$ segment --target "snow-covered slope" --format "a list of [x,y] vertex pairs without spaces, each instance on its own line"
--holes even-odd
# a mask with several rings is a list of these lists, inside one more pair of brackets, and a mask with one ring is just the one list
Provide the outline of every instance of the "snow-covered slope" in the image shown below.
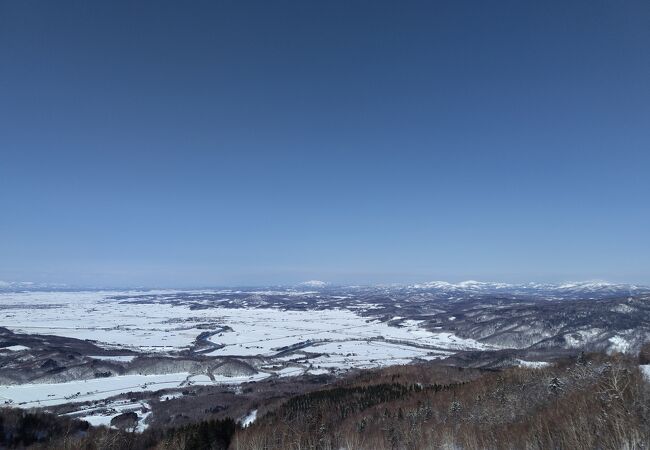
[[597,298],[629,295],[646,292],[650,292],[650,287],[634,285],[611,283],[603,281],[589,281],[553,284],[545,283],[512,284],[497,282],[483,282],[470,280],[457,283],[451,283],[443,281],[434,281],[410,285],[406,289],[425,291],[446,295],[475,294],[510,294],[544,296],[549,296],[555,298],[565,297],[570,298]]
[[308,280],[310,281],[306,281],[299,284],[298,287],[319,288],[323,288],[327,286],[329,284],[325,282],[318,280]]

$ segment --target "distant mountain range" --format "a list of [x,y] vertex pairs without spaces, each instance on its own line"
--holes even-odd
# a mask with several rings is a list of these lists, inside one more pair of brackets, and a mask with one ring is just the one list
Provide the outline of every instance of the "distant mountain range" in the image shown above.
[[[468,298],[485,295],[528,296],[555,298],[592,298],[617,297],[650,293],[650,286],[632,284],[612,283],[604,281],[588,281],[565,283],[528,283],[514,284],[499,282],[487,282],[471,280],[454,283],[443,281],[435,281],[413,284],[372,285],[364,286],[342,286],[318,280],[310,280],[291,286],[286,286],[286,289],[311,290],[332,290],[349,289],[373,291],[378,290],[387,291],[412,292],[416,294],[426,293],[438,297],[452,299],[456,297]],[[0,291],[54,291],[77,290],[96,290],[91,287],[72,287],[65,284],[39,283],[26,281],[10,282],[0,280]],[[136,290],[147,290],[145,287]],[[104,287],[100,290],[108,289]]]
[[536,283],[514,284],[495,282],[482,282],[470,280],[454,284],[442,281],[435,281],[407,286],[411,290],[463,295],[474,294],[500,294],[513,295],[511,294],[559,297],[570,297],[599,298],[607,296],[622,296],[650,292],[650,287],[630,284],[621,284],[602,281],[590,281],[554,284],[550,283]]
[[436,294],[447,297],[456,295],[465,297],[479,295],[533,295],[537,296],[599,298],[610,296],[618,296],[633,295],[641,293],[650,293],[650,286],[632,284],[614,283],[603,281],[589,281],[557,283],[526,283],[514,284],[499,282],[486,282],[471,280],[454,283],[443,281],[433,281],[408,285],[404,284],[379,285],[371,286],[338,286],[321,281],[311,280],[294,286],[299,289],[311,289],[326,290],[346,288],[354,288],[360,290],[368,290],[381,289],[387,291],[412,291],[416,293],[425,293]]

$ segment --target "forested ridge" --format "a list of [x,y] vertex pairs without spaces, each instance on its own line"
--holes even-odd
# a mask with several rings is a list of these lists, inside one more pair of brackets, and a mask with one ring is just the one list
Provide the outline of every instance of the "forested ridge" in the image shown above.
[[647,363],[648,351],[646,347],[638,358],[617,355],[591,354],[563,360],[544,368],[511,368],[500,370],[467,369],[431,364],[397,366],[360,372],[325,388],[260,405],[257,419],[251,426],[243,428],[232,419],[211,420],[208,412],[205,421],[174,428],[150,428],[142,433],[90,427],[86,422],[57,417],[43,412],[2,409],[0,443],[3,448],[102,449],[162,450],[219,449],[257,450],[268,449],[358,450],[363,449],[583,449],[621,449],[646,448],[650,440],[650,385],[641,372],[639,363]]

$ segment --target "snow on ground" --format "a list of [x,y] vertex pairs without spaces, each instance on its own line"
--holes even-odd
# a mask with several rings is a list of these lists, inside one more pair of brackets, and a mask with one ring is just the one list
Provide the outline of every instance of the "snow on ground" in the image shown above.
[[27,350],[31,349],[29,347],[22,345],[15,345],[11,346],[5,347],[1,349],[0,350],[8,350],[14,352]]
[[307,369],[305,373],[313,375],[324,375],[330,373],[330,370],[323,368],[318,368],[314,369]]
[[650,365],[640,365],[640,368],[642,372],[648,381],[650,381]]
[[[230,327],[235,331],[222,333],[211,337],[212,342],[225,346],[209,354],[213,356],[234,356],[269,355],[276,353],[276,349],[307,341],[379,338],[415,342],[419,345],[437,346],[454,349],[484,349],[485,345],[472,340],[458,338],[449,333],[432,333],[422,328],[418,321],[406,320],[398,328],[376,320],[368,320],[349,310],[338,309],[332,310],[285,311],[277,309],[205,308],[198,313],[187,305],[158,302],[154,304],[120,301],[108,298],[114,295],[129,295],[129,292],[27,292],[27,293],[0,293],[0,325],[16,332],[47,334],[94,341],[107,348],[122,348],[148,352],[180,350],[191,346],[199,334],[206,330],[205,325]],[[127,357],[95,357],[125,361]]]
[[183,397],[184,394],[181,392],[173,392],[165,394],[164,394],[159,397],[159,402],[163,402]]
[[617,352],[621,353],[625,353],[629,350],[630,344],[627,340],[622,337],[617,335],[609,338],[610,345],[609,349],[608,349],[610,353]]
[[84,416],[75,417],[88,422],[95,427],[99,426],[103,426],[110,427],[110,423],[113,417],[114,417],[120,413],[113,414],[105,415],[100,414]]
[[542,368],[546,367],[550,365],[550,363],[542,361],[535,361],[517,360],[517,362],[520,367],[529,368]]
[[[461,338],[449,333],[433,333],[421,327],[421,321],[405,320],[399,327],[391,326],[384,322],[363,318],[351,311],[342,309],[297,311],[285,311],[273,309],[218,309],[214,310],[233,331],[220,333],[211,337],[211,341],[224,347],[207,354],[211,356],[230,356],[275,355],[284,348],[300,344],[316,343],[320,341],[357,341],[364,342],[371,339],[381,339],[399,342],[404,347],[410,344],[456,350],[493,348],[474,340]],[[413,356],[419,356],[428,352],[412,351]],[[383,357],[395,356],[384,351]],[[314,349],[319,352],[324,349]]]
[[300,375],[306,372],[306,369],[303,367],[298,367],[292,366],[294,367],[286,367],[280,370],[275,371],[275,374],[280,377],[288,377]]
[[323,356],[308,359],[315,369],[341,369],[373,367],[408,363],[414,359],[429,355],[430,350],[413,347],[381,341],[346,341],[344,342],[332,342],[313,345],[303,350],[315,353],[323,353]]
[[99,360],[111,361],[126,362],[131,362],[137,356],[133,355],[129,355],[111,356],[102,356],[90,355],[91,358]]
[[[460,350],[479,350],[496,348],[471,339],[463,339],[451,333],[426,330],[422,321],[400,319],[397,327],[376,319],[363,317],[354,311],[345,309],[311,310],[295,311],[278,309],[212,307],[216,303],[201,299],[201,292],[195,292],[191,304],[205,302],[205,308],[191,310],[189,302],[171,302],[155,298],[155,294],[169,294],[177,291],[146,292],[154,298],[147,302],[131,301],[143,292],[42,292],[0,293],[0,325],[16,332],[46,334],[90,340],[107,349],[127,349],[142,352],[174,352],[191,347],[199,335],[208,331],[217,332],[208,338],[218,348],[203,354],[214,357],[231,356],[264,356],[278,359],[281,365],[275,370],[267,370],[250,377],[233,377],[217,376],[212,380],[206,375],[173,374],[159,375],[131,375],[50,385],[0,386],[0,400],[43,406],[104,398],[133,390],[155,390],[182,384],[230,384],[262,379],[271,375],[286,376],[408,363],[414,359],[435,359]],[[91,356],[96,359],[130,362],[133,355],[118,356]],[[217,291],[227,299],[231,291]],[[117,295],[126,297],[120,301],[110,297]],[[284,294],[295,296],[302,294],[290,292]],[[257,294],[279,294],[270,291]]]
[[574,333],[570,334],[564,336],[566,344],[570,348],[580,348],[591,341],[599,336],[603,331],[603,330],[596,328],[591,328],[593,329],[580,330]]
[[127,392],[137,392],[152,391],[172,387],[177,387],[187,379],[189,373],[174,373],[176,374],[153,375],[128,375],[52,384],[31,384],[0,386],[0,401],[8,401],[16,406],[30,407],[49,406],[68,403],[100,400]]
[[253,423],[254,423],[257,417],[257,410],[253,410],[248,414],[240,420],[240,422],[241,426],[245,428],[249,426]]
[[152,414],[151,410],[149,409],[145,412],[141,414],[138,414],[138,424],[135,430],[135,431],[140,433],[147,429],[149,425],[147,422],[148,417]]
[[402,323],[403,327],[398,329],[401,333],[395,333],[385,338],[402,339],[406,341],[412,341],[416,343],[439,347],[443,349],[456,350],[487,350],[496,349],[496,346],[485,344],[470,338],[462,338],[448,332],[439,332],[433,333],[421,327],[422,321],[408,320]]
[[154,308],[149,304],[131,302],[127,303],[107,298],[113,295],[128,295],[129,292],[38,292],[0,293],[0,325],[16,332],[46,334],[97,341],[100,345],[150,351],[164,351],[189,347],[201,330],[197,329],[194,322],[182,323],[169,320],[178,317],[192,317],[197,315],[186,306],[177,306],[167,303],[157,303]]
[[223,376],[215,377],[215,381],[210,380],[207,376],[193,376],[183,372],[170,374],[152,375],[127,375],[87,380],[80,380],[71,382],[50,384],[31,384],[0,386],[0,402],[26,408],[35,407],[51,406],[60,404],[101,400],[121,394],[132,392],[156,391],[161,389],[181,387],[186,384],[238,384],[251,381],[258,381],[271,375],[265,373],[261,373],[251,376],[227,377]]

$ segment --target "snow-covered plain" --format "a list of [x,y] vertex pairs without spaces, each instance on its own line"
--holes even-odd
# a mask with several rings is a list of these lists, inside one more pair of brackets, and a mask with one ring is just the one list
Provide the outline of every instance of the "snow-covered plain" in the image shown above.
[[[36,292],[0,293],[0,325],[16,332],[26,333],[45,334],[97,341],[101,345],[108,348],[124,348],[136,350],[161,352],[189,347],[200,332],[195,326],[204,319],[191,320],[192,313],[189,307],[177,306],[167,303],[150,304],[131,302],[125,303],[109,298],[114,295],[135,295],[140,292]],[[190,319],[186,322],[180,323],[174,322],[175,318]],[[156,291],[151,293],[165,293],[169,291]]]
[[85,402],[101,400],[121,394],[132,392],[145,392],[157,391],[162,389],[177,388],[188,385],[223,384],[237,384],[252,381],[258,381],[270,376],[267,372],[249,376],[215,377],[214,382],[206,376],[194,375],[186,372],[178,373],[154,375],[127,375],[50,384],[40,383],[0,386],[0,401],[13,406],[30,407],[51,406],[69,403]]
[[51,406],[68,403],[100,400],[128,392],[136,392],[153,391],[165,388],[178,387],[188,379],[189,373],[178,373],[176,374],[152,375],[129,375],[77,381],[65,383],[41,384],[31,384],[0,386],[0,400],[11,403],[16,406],[34,407],[43,406]]
[[[273,355],[288,347],[300,344],[305,344],[304,351],[319,353],[341,348],[346,353],[364,345],[367,352],[380,354],[372,356],[390,358],[406,355],[404,349],[411,358],[437,351],[445,355],[446,350],[479,349],[489,349],[486,345],[470,339],[463,339],[448,333],[433,333],[420,327],[420,321],[405,320],[398,326],[392,326],[378,320],[364,318],[351,311],[342,309],[327,310],[289,311],[273,309],[216,309],[214,310],[233,331],[220,333],[211,337],[211,342],[225,346],[208,354],[212,356]],[[401,345],[383,345],[380,352],[374,352],[378,340],[396,343]],[[342,342],[338,347],[323,347],[324,343]]]
[[[187,399],[167,406],[171,407],[193,401],[192,396],[224,391],[239,393],[250,387],[243,384],[281,376],[280,383],[293,383],[285,378],[301,375],[341,374],[354,369],[396,365],[451,356],[460,351],[508,348],[529,330],[540,330],[529,339],[552,337],[535,317],[537,304],[545,308],[553,298],[583,298],[580,289],[568,285],[551,289],[544,286],[518,287],[469,281],[455,285],[441,283],[395,288],[334,288],[313,280],[297,288],[256,290],[29,292],[0,291],[0,325],[22,336],[2,331],[0,381],[0,403],[23,408],[42,407],[84,418],[96,425],[110,425],[111,419],[125,411],[139,414],[138,430],[146,428],[146,419],[161,403],[188,395]],[[571,323],[571,315],[548,310],[552,317],[571,326],[556,332],[564,349],[580,349],[587,344],[598,345],[612,352],[628,352],[637,348],[640,340],[637,329],[620,329],[593,324]],[[630,299],[608,304],[606,311],[625,315],[624,326],[644,304]],[[523,313],[500,300],[509,292],[539,295],[539,302],[522,303]],[[520,367],[541,368],[549,364],[523,354],[524,359],[511,361]],[[599,293],[607,298],[622,291],[619,287]],[[218,389],[191,389],[192,385],[218,385]],[[256,411],[249,411],[242,421],[254,421]],[[484,342],[459,337],[453,333],[476,337]],[[587,298],[598,287],[588,286]],[[150,393],[132,397],[131,392]],[[473,325],[486,323],[479,331]],[[565,300],[557,303],[560,312]],[[642,367],[647,377],[650,369]],[[51,336],[81,340],[58,339]]]
[[[139,296],[142,292],[106,292],[42,292],[0,293],[0,326],[19,333],[61,336],[91,341],[107,350],[128,350],[135,353],[176,356],[179,352],[194,349],[200,334],[212,348],[201,347],[202,355],[216,358],[237,358],[254,365],[257,373],[242,375],[187,373],[134,374],[53,384],[29,384],[0,386],[0,401],[23,407],[39,407],[99,400],[134,391],[155,391],[166,388],[176,388],[190,384],[237,384],[276,375],[284,377],[306,373],[317,374],[396,364],[405,364],[417,359],[432,359],[449,355],[459,350],[494,348],[473,340],[460,338],[448,332],[434,332],[424,329],[420,321],[400,319],[389,322],[367,317],[348,309],[312,309],[297,311],[274,308],[252,308],[240,303],[237,307],[224,307],[219,303],[202,300],[200,292],[196,292],[191,302],[163,300],[164,296],[175,291],[146,292],[151,297],[145,302]],[[128,364],[134,359],[133,355],[111,356],[87,355],[93,359]],[[29,350],[20,346],[6,347],[11,352]],[[227,303],[231,291],[223,291],[222,301]],[[291,292],[298,302],[305,293]],[[277,295],[277,292],[261,292],[253,295]],[[254,363],[249,357],[259,357],[263,364]],[[221,295],[221,291],[209,291],[213,295]]]
[[550,363],[542,361],[530,361],[518,359],[517,362],[520,367],[537,369],[546,367],[550,366]]
[[[199,310],[192,310],[189,305],[160,302],[147,303],[111,299],[116,295],[124,296],[142,294],[139,292],[33,292],[0,294],[0,327],[5,327],[15,332],[45,334],[90,340],[107,349],[126,349],[141,352],[170,352],[190,348],[200,334],[211,328],[218,331],[220,326],[230,327],[233,331],[224,331],[211,337],[210,341],[223,347],[208,353],[212,356],[238,356],[273,355],[282,348],[302,343],[325,341],[358,341],[380,339],[428,348],[433,350],[487,349],[487,345],[468,339],[462,339],[449,333],[433,333],[422,328],[417,321],[407,320],[395,326],[376,320],[365,318],[352,311],[343,309],[292,311],[277,309],[207,307]],[[131,357],[102,357],[125,361]],[[395,356],[386,352],[387,357]]]

